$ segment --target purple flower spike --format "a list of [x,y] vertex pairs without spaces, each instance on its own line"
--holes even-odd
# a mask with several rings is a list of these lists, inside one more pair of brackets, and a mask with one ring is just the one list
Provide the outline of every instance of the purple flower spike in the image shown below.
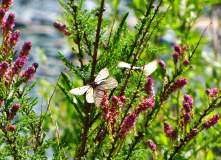
[[136,114],[132,113],[133,114],[129,114],[125,119],[123,123],[120,128],[120,132],[118,136],[121,137],[125,138],[127,137],[127,133],[130,132],[130,131],[135,125],[137,121],[136,118],[137,118]]
[[5,76],[5,74],[8,70],[10,65],[8,62],[4,61],[2,61],[2,63],[0,65],[0,76],[1,78],[4,74]]
[[180,54],[182,53],[182,51],[179,45],[175,45],[174,48],[174,50]]
[[145,91],[149,97],[153,97],[151,98],[155,97],[154,90],[153,89],[154,85],[154,81],[150,78],[146,78],[147,81],[144,85]]
[[25,57],[18,57],[14,63],[14,68],[13,66],[12,70],[14,74],[18,74],[25,65],[27,61],[27,58]]
[[1,27],[4,22],[5,12],[5,10],[4,9],[0,9],[0,25]]
[[183,65],[186,66],[189,64],[189,60],[184,60]]
[[175,65],[176,63],[177,65],[179,57],[179,53],[177,52],[176,51],[173,55],[173,59]]
[[210,96],[211,98],[215,98],[219,91],[217,88],[212,88],[214,89],[206,89],[206,94]]
[[19,39],[21,32],[18,30],[16,30],[11,36],[10,40],[10,44],[13,49],[17,44],[17,43],[19,40]]
[[37,68],[35,68],[39,66],[38,65],[37,66],[36,63],[32,64],[32,66],[31,66],[24,71],[26,72],[22,73],[22,75],[20,77],[21,80],[24,76],[25,77],[27,78],[23,81],[26,83],[32,78],[33,78],[34,74],[35,73]]
[[29,56],[30,49],[31,51],[32,44],[29,40],[28,42],[24,42],[24,43],[20,52],[20,57],[24,57],[22,56],[27,57]]
[[18,109],[19,111],[20,105],[18,104],[14,104],[11,109],[11,112],[17,113]]
[[195,137],[198,132],[198,129],[194,128],[193,128],[187,136],[188,137],[188,141],[189,141]]
[[65,26],[67,25],[59,22],[54,22],[53,25],[55,28],[62,32],[63,32],[63,34],[68,36],[71,35],[71,32],[66,29],[67,28],[69,27]]
[[164,133],[166,133],[166,137],[170,137],[171,133],[172,133],[172,129],[173,127],[169,125],[170,124],[166,121],[164,121]]
[[217,114],[212,117],[202,125],[207,129],[208,129],[212,126],[213,126],[217,123],[219,122],[219,118],[220,118],[218,114]]
[[171,132],[171,136],[172,140],[177,140],[178,136],[177,132],[178,131],[174,130]]
[[5,31],[11,31],[12,30],[14,26],[15,15],[16,14],[10,13],[7,20],[6,19],[5,25],[2,29]]
[[175,84],[171,85],[168,92],[171,93],[176,91],[184,87],[187,83],[187,79],[186,79],[182,77],[175,82],[173,83]]
[[159,59],[158,63],[161,68],[166,69],[166,65],[164,61],[160,60]]
[[156,143],[155,145],[152,140],[149,139],[148,141],[147,139],[147,143],[150,148],[150,149],[154,151],[156,147]]
[[13,3],[14,0],[2,0],[1,7],[2,8],[4,8],[6,12],[10,9],[8,8],[11,7]]
[[14,125],[10,125],[8,128],[8,131],[13,132],[17,129],[16,128]]
[[144,101],[139,104],[134,110],[134,112],[137,116],[142,112],[146,111],[154,106],[154,100],[151,98],[147,98],[149,99],[144,99]]

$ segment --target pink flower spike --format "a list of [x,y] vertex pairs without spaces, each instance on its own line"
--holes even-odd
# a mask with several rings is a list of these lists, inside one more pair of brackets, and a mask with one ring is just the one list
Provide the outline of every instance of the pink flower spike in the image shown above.
[[156,147],[156,143],[155,145],[152,140],[149,139],[148,141],[147,139],[147,143],[150,148],[150,149],[154,151]]
[[10,13],[7,20],[6,21],[4,27],[2,28],[5,33],[7,30],[7,32],[12,30],[14,26],[15,14],[11,13]]
[[13,66],[12,70],[14,74],[18,74],[25,65],[27,61],[27,58],[25,57],[18,57],[14,63],[14,68]]
[[184,60],[183,65],[186,66],[189,64],[189,60]]
[[136,118],[137,118],[136,114],[132,113],[133,114],[129,114],[125,119],[123,123],[120,128],[120,132],[118,136],[124,138],[128,137],[127,136],[127,133],[130,132],[130,131],[135,125],[137,121]]
[[179,53],[177,52],[176,51],[173,55],[173,59],[175,65],[176,63],[177,65],[179,57]]
[[10,64],[8,62],[4,61],[2,61],[2,63],[0,65],[0,77],[4,76],[8,71]]
[[16,128],[14,125],[10,125],[8,128],[8,131],[13,132],[17,129]]
[[220,119],[219,114],[217,114],[212,117],[207,121],[203,124],[204,128],[209,129],[210,127],[215,125],[215,124],[219,122],[219,117]]
[[154,86],[154,80],[153,82],[152,78],[146,78],[147,81],[144,85],[145,91],[149,97],[150,97],[154,98],[155,96],[153,88]]
[[10,9],[8,8],[11,7],[13,3],[14,0],[2,0],[1,7],[2,8],[4,8],[6,12]]
[[188,137],[188,141],[189,141],[194,138],[197,134],[198,133],[198,129],[194,128],[193,128],[187,136]]
[[29,40],[28,42],[24,42],[24,43],[20,52],[20,57],[28,57],[29,55],[30,49],[31,51],[32,44]]
[[154,106],[154,100],[151,98],[147,98],[149,99],[144,99],[143,102],[142,102],[134,109],[134,113],[138,116],[140,113],[148,110]]
[[5,10],[4,9],[0,9],[0,26],[2,26],[4,22],[5,12]]
[[33,63],[32,66],[31,66],[24,71],[26,72],[22,73],[22,75],[20,77],[21,80],[24,76],[25,77],[27,78],[23,81],[26,83],[32,78],[33,78],[34,74],[35,73],[37,68],[38,68],[38,64],[37,63]]
[[160,60],[159,59],[158,63],[161,68],[166,69],[166,65],[164,61]]

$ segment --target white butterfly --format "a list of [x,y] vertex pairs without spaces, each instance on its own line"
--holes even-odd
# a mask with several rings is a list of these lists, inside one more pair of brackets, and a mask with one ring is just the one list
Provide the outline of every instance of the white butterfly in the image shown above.
[[[135,66],[131,69],[140,71],[142,70],[144,71],[144,75],[147,76],[148,76],[153,72],[156,70],[157,66],[157,60],[155,60],[149,63],[143,67],[135,67]],[[118,63],[118,67],[121,68],[125,68],[130,69],[131,67],[131,65],[125,62],[119,61]]]
[[76,88],[70,90],[69,93],[75,95],[81,95],[85,93],[86,91],[86,101],[89,103],[95,103],[96,106],[99,107],[102,101],[102,100],[104,93],[105,90],[110,89],[116,88],[118,85],[118,84],[117,80],[112,77],[107,78],[109,79],[103,80],[109,76],[109,72],[107,68],[103,68],[98,74],[94,81],[94,82],[89,85],[84,86]]

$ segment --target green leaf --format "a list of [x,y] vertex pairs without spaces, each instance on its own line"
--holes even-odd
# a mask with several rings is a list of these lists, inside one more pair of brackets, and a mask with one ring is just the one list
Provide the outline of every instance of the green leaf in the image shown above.
[[77,68],[77,67],[74,66],[72,62],[70,62],[67,58],[66,59],[60,51],[58,51],[58,53],[60,57],[65,64],[65,66],[67,66],[70,70],[71,71],[72,71],[78,76],[82,79],[84,78],[82,74],[81,74]]
[[61,75],[65,81],[69,88],[70,89],[74,88],[73,87],[73,85],[71,79],[66,73],[62,72],[61,71]]
[[206,160],[211,160],[215,159],[216,156],[215,156],[211,150],[209,150],[209,151],[206,155]]
[[115,49],[115,46],[118,42],[120,38],[121,34],[123,30],[124,25],[126,22],[126,20],[129,14],[129,12],[127,12],[123,17],[117,30],[113,39],[112,49]]

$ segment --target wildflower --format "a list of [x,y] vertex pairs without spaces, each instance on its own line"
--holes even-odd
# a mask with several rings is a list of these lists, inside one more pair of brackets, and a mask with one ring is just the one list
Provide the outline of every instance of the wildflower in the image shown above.
[[170,124],[166,121],[164,121],[164,133],[166,133],[166,137],[169,137],[171,135],[172,131],[172,129],[173,127],[169,125]]
[[154,151],[156,147],[156,143],[155,145],[153,141],[149,139],[148,141],[147,139],[147,143],[150,148],[150,149]]
[[8,128],[8,131],[13,132],[17,129],[16,128],[14,125],[10,125]]
[[137,121],[136,118],[137,118],[136,114],[132,113],[128,115],[123,122],[124,123],[120,126],[120,130],[119,137],[127,138],[125,137],[127,137],[127,133],[130,132],[130,131],[135,125]]
[[2,0],[1,7],[2,8],[4,8],[6,12],[10,9],[8,8],[11,7],[13,3],[13,0]]
[[193,128],[187,136],[188,137],[188,141],[189,141],[194,138],[197,134],[198,133],[198,129],[194,128]]
[[0,9],[0,25],[1,27],[4,22],[5,12],[5,10],[4,9]]
[[20,107],[20,105],[18,104],[14,104],[11,109],[10,113],[9,114],[9,119],[14,119],[14,118],[16,115]]
[[123,103],[127,102],[127,98],[124,96],[122,96],[118,98],[120,98],[120,99]]
[[187,50],[187,45],[184,45],[182,49],[185,50]]
[[10,44],[12,49],[13,52],[13,50],[17,44],[17,43],[19,40],[19,39],[21,32],[18,30],[16,30],[11,36],[10,40]]
[[214,117],[212,117],[207,121],[203,124],[203,128],[204,126],[207,130],[208,129],[212,126],[213,126],[217,123],[219,122],[219,118],[220,118],[218,114],[214,115],[212,116]]
[[178,90],[182,88],[187,84],[187,80],[184,78],[182,77],[175,82],[173,83],[175,84],[171,85],[168,91],[168,95],[169,94]]
[[24,42],[24,43],[20,52],[20,57],[28,57],[30,51],[32,46],[32,44],[29,40],[28,42]]
[[154,106],[154,100],[151,98],[147,98],[149,99],[144,99],[143,102],[142,102],[135,108],[133,113],[134,113],[138,116],[141,112],[146,111]]
[[4,76],[5,78],[5,83],[6,81],[5,85],[8,85],[11,78],[12,74],[13,73],[11,68],[9,68],[7,72],[6,72]]
[[219,91],[217,88],[212,88],[214,89],[206,89],[206,91],[205,91],[207,95],[208,95],[212,98],[215,98]]
[[71,35],[71,32],[66,29],[67,28],[69,27],[65,26],[67,25],[62,23],[56,22],[54,22],[53,25],[55,28],[62,32],[63,32],[63,34],[68,36]]
[[126,97],[122,96],[120,97],[114,96],[113,95],[112,100],[113,105],[117,105],[118,103],[119,108],[122,108],[123,104],[123,103],[127,101]]
[[187,60],[184,60],[183,65],[186,66],[189,64],[189,60],[185,59]]
[[18,104],[14,104],[11,109],[11,112],[16,113],[17,113],[18,109],[19,111],[20,105]]
[[177,140],[178,136],[177,131],[175,130],[173,130],[170,135],[170,136],[172,139],[173,140]]
[[179,45],[175,45],[174,48],[174,50],[180,54],[182,53],[182,51]]
[[112,99],[111,108],[109,112],[110,118],[109,119],[111,127],[111,128],[113,135],[116,131],[116,124],[118,120],[119,114],[119,112],[117,108],[116,107],[116,103],[119,103],[114,100],[114,99],[118,100],[119,98],[115,96],[113,96]]
[[210,89],[206,89],[205,91],[207,95],[210,95]]
[[37,68],[38,68],[38,64],[37,63],[33,63],[31,66],[26,69],[25,68],[25,73],[24,71],[20,77],[21,80],[24,76],[25,77],[27,78],[23,81],[26,83],[32,78],[33,78],[34,74],[35,73]]
[[164,61],[160,60],[159,59],[158,63],[161,68],[166,69],[166,65]]
[[14,65],[12,69],[12,70],[14,74],[18,74],[25,65],[27,61],[27,58],[25,57],[18,57],[14,63]]
[[103,117],[102,118],[106,121],[110,118],[108,104],[109,104],[107,92],[105,89],[103,99],[101,103],[101,110],[103,113]]
[[189,95],[185,94],[184,97],[183,105],[184,103],[188,103],[191,109],[193,108],[193,99],[191,95]]
[[0,65],[0,77],[1,77],[6,73],[7,73],[8,70],[10,65],[8,62],[4,61],[2,61],[2,63]]
[[149,97],[153,97],[151,98],[155,97],[154,90],[153,89],[154,85],[154,81],[150,78],[146,78],[147,81],[144,85],[145,91]]
[[179,54],[180,53],[176,52],[173,54],[173,58],[174,64],[177,64],[179,58]]
[[5,31],[11,31],[12,30],[14,26],[15,14],[11,13],[10,13],[7,20],[6,21],[4,27],[2,28],[4,32]]

